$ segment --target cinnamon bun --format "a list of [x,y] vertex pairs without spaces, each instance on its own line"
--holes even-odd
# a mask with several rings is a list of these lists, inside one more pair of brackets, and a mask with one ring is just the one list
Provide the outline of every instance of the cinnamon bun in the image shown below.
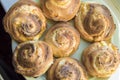
[[107,7],[103,5],[95,3],[93,3],[83,2],[83,4],[82,2],[79,10],[76,16],[75,21],[76,28],[78,29],[80,33],[82,38],[86,40],[91,42],[96,41],[109,40],[112,36],[114,32],[116,27],[113,20],[111,13]]
[[53,62],[53,55],[51,47],[46,43],[42,41],[27,41],[29,42],[24,42],[18,45],[15,50],[14,52],[13,59],[13,65],[15,69],[16,72],[25,76],[33,77],[37,77],[40,76],[46,72]]
[[57,57],[63,57],[72,55],[78,48],[78,47],[80,43],[80,36],[78,31],[68,23],[60,22],[62,23],[58,23],[53,26],[50,28],[45,36],[45,41],[50,44],[51,48],[52,46],[54,56]]
[[19,1],[12,6],[6,14],[3,21],[4,27],[6,31],[7,32],[11,35],[10,36],[18,42],[21,42],[33,40],[38,40],[41,36],[45,30],[46,28],[46,20],[41,10],[35,3],[30,0],[21,0]]
[[54,63],[48,71],[48,73],[47,80],[88,80],[86,75],[85,71],[78,61],[69,57],[63,57],[65,58],[60,58],[56,60],[55,61]]
[[47,18],[51,19],[55,21],[67,21],[72,19],[76,14],[79,8],[80,4],[80,0],[41,0],[41,3],[43,12]]
[[88,73],[92,76],[103,78],[105,78],[109,77],[114,73],[118,66],[120,62],[120,56],[118,52],[118,48],[111,43],[107,43],[103,41],[101,42],[97,42],[92,44],[83,51],[82,61]]

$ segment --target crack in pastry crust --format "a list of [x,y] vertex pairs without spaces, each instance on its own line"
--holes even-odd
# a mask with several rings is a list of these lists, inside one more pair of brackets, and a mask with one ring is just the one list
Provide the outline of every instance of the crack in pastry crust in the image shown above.
[[13,59],[13,64],[16,71],[17,72],[23,75],[33,77],[42,76],[40,75],[44,74],[51,65],[53,62],[53,56],[51,47],[46,43],[42,41],[37,41],[39,42],[33,41],[29,41],[27,42],[26,42],[19,44],[16,48],[14,52]]
[[30,1],[26,1],[20,0],[11,7],[5,16],[3,21],[5,30],[9,33],[11,37],[15,39],[16,41],[21,42],[32,40],[38,40],[41,36],[45,30],[46,28],[46,20],[40,9],[34,2]]
[[116,28],[110,12],[108,8],[103,5],[95,3],[89,3],[85,2],[87,3],[81,3],[80,9],[79,10],[76,16],[75,21],[76,28],[78,29],[81,35],[81,37],[88,41],[92,42],[95,41],[109,40],[112,36],[115,30],[115,28]]

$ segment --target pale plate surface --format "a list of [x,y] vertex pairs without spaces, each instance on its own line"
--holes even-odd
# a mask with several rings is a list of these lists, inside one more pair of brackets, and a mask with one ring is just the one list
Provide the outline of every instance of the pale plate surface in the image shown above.
[[[112,38],[112,43],[116,45],[119,49],[120,52],[120,13],[119,15],[120,11],[120,7],[119,3],[120,5],[120,0],[81,0],[84,1],[95,2],[106,5],[110,10],[112,14],[114,19],[114,23],[116,24],[116,28],[117,28]],[[81,55],[84,48],[85,48],[90,44],[85,41],[81,39],[80,45],[79,48],[73,56],[70,56],[77,59],[78,60],[80,60]],[[2,4],[6,12],[8,11],[8,9],[18,0],[0,0],[0,1]],[[120,66],[119,66],[115,73],[107,80],[120,80]],[[27,80],[46,80],[45,77],[46,76],[42,76],[37,78],[25,77]],[[13,39],[12,41],[12,50],[14,51],[15,48],[17,44]],[[90,78],[89,80],[106,80],[104,79]],[[51,24],[49,21],[48,25],[51,26]],[[33,1],[39,2],[39,0],[35,0]]]

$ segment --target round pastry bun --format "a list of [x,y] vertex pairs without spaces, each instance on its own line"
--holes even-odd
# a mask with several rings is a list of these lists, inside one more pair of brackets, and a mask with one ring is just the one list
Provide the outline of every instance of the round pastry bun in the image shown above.
[[50,28],[45,36],[45,41],[52,47],[54,56],[57,57],[64,57],[69,56],[73,54],[74,54],[74,52],[78,49],[80,42],[80,36],[78,31],[72,26],[68,23],[64,22],[61,22],[56,24]]
[[18,42],[23,42],[33,40],[38,40],[46,29],[46,20],[41,10],[33,1],[29,0],[20,0],[14,4],[8,11],[5,16],[3,22],[4,27],[6,32],[8,32],[12,38]]
[[56,59],[54,63],[48,71],[48,73],[47,80],[88,80],[86,75],[85,71],[78,61],[72,58],[68,57],[66,57],[62,58]]
[[16,72],[25,76],[33,77],[37,77],[42,75],[46,72],[53,62],[53,55],[51,47],[46,43],[42,41],[27,41],[29,42],[24,42],[18,45],[15,50],[13,56],[13,65],[15,69]]
[[46,17],[55,21],[66,21],[70,20],[75,16],[79,9],[80,4],[80,0],[41,0],[41,3],[43,12]]
[[92,42],[100,41],[105,40],[110,40],[114,32],[116,27],[113,20],[111,13],[108,8],[104,5],[96,3],[84,2],[82,2],[79,10],[75,18],[75,25],[77,26],[75,26],[78,30],[80,33],[81,37],[87,41]]
[[115,71],[118,67],[120,62],[120,56],[118,52],[118,48],[111,43],[108,43],[104,41],[100,41],[102,42],[97,42],[92,44],[86,48],[83,52],[82,61],[85,67],[87,72],[92,76],[102,78],[106,78],[111,76]]

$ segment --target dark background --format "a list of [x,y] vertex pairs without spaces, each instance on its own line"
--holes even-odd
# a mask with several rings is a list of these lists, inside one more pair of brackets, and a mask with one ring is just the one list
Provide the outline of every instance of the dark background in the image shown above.
[[[5,32],[2,22],[4,15],[5,17],[5,12],[1,4],[0,2],[0,65],[2,68],[6,75],[7,78],[8,76],[9,80],[24,80],[24,78],[20,75],[15,72],[13,67],[12,64],[12,52],[11,43],[11,39],[8,33]],[[3,78],[4,78],[4,77],[2,74]]]

